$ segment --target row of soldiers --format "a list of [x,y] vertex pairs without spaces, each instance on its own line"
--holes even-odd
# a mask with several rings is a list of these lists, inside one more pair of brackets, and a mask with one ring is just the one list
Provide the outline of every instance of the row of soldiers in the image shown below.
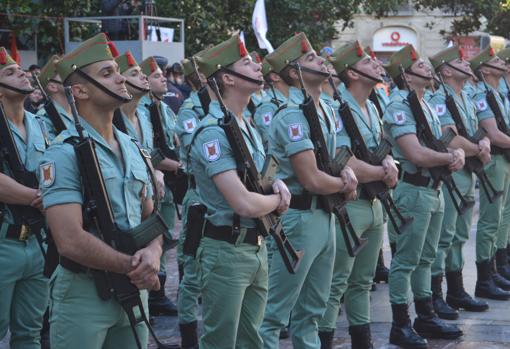
[[[260,63],[252,59],[238,35],[183,60],[185,77],[194,90],[175,116],[161,100],[167,84],[154,56],[138,64],[129,51],[120,55],[104,33],[91,38],[67,55],[50,59],[38,79],[47,95],[46,111],[36,116],[23,110],[23,99],[34,89],[17,63],[0,47],[0,100],[7,130],[2,130],[2,173],[0,177],[0,200],[4,205],[0,248],[1,270],[1,338],[10,327],[12,348],[39,348],[43,313],[48,309],[51,348],[146,348],[149,334],[154,335],[147,317],[148,289],[155,300],[151,313],[167,311],[163,254],[171,247],[176,203],[182,205],[182,226],[178,246],[180,280],[177,306],[182,348],[277,348],[281,330],[289,325],[294,348],[331,348],[342,297],[353,348],[372,348],[370,329],[370,291],[380,254],[386,220],[393,254],[389,276],[390,303],[393,315],[390,342],[405,348],[427,348],[426,338],[457,339],[463,331],[441,319],[457,319],[459,310],[486,311],[489,304],[470,296],[463,287],[463,247],[470,233],[477,178],[480,185],[480,213],[476,237],[477,298],[510,300],[510,270],[507,252],[510,217],[510,152],[510,107],[505,80],[510,52],[487,49],[468,62],[459,47],[446,48],[430,58],[431,68],[410,45],[393,54],[386,66],[355,41],[324,57],[318,56],[303,32],[288,39]],[[385,74],[396,84],[389,97],[377,87]],[[203,335],[197,339],[198,298],[202,299]],[[407,307],[414,300],[417,316],[412,325]],[[49,262],[57,254],[55,266],[44,269],[43,254]],[[441,287],[444,274],[449,288],[445,300]],[[154,339],[161,349],[177,347]],[[43,228],[37,215],[43,214],[48,229]],[[36,172],[38,183],[26,180]]]

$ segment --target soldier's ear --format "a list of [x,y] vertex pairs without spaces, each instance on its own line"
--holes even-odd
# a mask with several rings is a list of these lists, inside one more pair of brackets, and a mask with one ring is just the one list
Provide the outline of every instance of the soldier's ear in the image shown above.
[[71,85],[71,88],[73,95],[76,99],[81,99],[81,100],[90,98],[89,97],[89,91],[86,85],[79,83]]
[[293,81],[297,81],[299,80],[299,76],[297,70],[295,68],[291,67],[289,70],[288,75]]

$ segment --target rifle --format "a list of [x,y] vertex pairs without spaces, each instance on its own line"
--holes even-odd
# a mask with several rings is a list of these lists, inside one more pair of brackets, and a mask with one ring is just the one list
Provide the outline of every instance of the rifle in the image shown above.
[[[374,151],[370,151],[357,125],[348,103],[343,100],[337,90],[334,89],[334,99],[340,103],[339,112],[341,116],[346,130],[352,141],[353,147],[353,151],[356,157],[374,166],[380,166],[385,157],[391,152],[391,145],[386,138],[382,138],[380,145]],[[395,229],[396,233],[399,234],[407,228],[413,220],[413,217],[404,217],[396,206],[389,192],[388,186],[382,181],[374,181],[372,182],[363,184],[362,188],[367,194],[369,199],[379,199],[387,213],[390,220]],[[330,76],[329,83],[334,88],[334,83]],[[397,217],[393,216],[394,212]],[[399,223],[396,222],[398,217]]]
[[[35,189],[39,189],[39,183],[34,172],[28,171],[21,160],[17,147],[9,126],[9,123],[2,104],[0,102],[0,159],[5,162],[13,179],[24,186]],[[45,219],[41,212],[37,209],[28,205],[10,204],[1,204],[6,206],[10,211],[14,220],[14,224],[21,225],[20,240],[24,240],[28,239],[30,233],[35,234],[41,249],[42,254],[46,259],[46,253],[43,247],[43,238],[40,231],[45,227]]]
[[[153,128],[154,138],[154,144],[155,148],[159,148],[163,155],[165,157],[175,161],[179,161],[179,155],[176,149],[171,149],[168,144],[166,138],[160,111],[160,105],[153,101],[148,107]],[[182,204],[186,192],[188,187],[188,182],[186,173],[180,168],[176,171],[163,171],[165,175],[165,182],[169,187],[173,194],[174,204]],[[178,215],[180,216],[179,210],[177,208]]]
[[[405,78],[405,72],[402,66],[400,66],[401,73],[404,77],[403,80],[409,92],[407,99],[410,105],[411,111],[416,121],[417,136],[424,142],[427,147],[437,152],[448,153],[447,146],[456,135],[451,128],[439,139],[434,136],[420,102],[414,90],[411,90]],[[439,166],[428,168],[432,178],[434,187],[438,186],[442,180],[445,184],[456,209],[461,216],[470,208],[474,206],[475,202],[465,199],[460,192],[452,176],[452,173],[446,164]],[[457,203],[456,196],[460,201],[460,205]]]
[[44,89],[43,89],[37,74],[33,74],[34,81],[35,81],[43,96],[44,102],[44,108],[48,117],[52,123],[55,129],[57,135],[58,134],[67,129],[62,119],[51,98],[47,94]]
[[[320,123],[320,118],[313,100],[307,93],[305,88],[300,65],[296,64],[295,66],[297,70],[304,100],[300,107],[308,123],[310,130],[310,137],[314,147],[314,151],[318,169],[332,176],[339,176],[340,172],[347,163],[352,154],[348,148],[342,149],[337,155],[333,161],[331,161]],[[349,256],[353,257],[357,255],[367,243],[367,238],[359,238],[353,228],[346,210],[346,201],[343,194],[337,193],[319,196],[323,208],[327,213],[332,213],[337,217]]]
[[[369,96],[370,101],[374,104],[378,112],[380,118],[382,119],[384,112],[379,100],[377,93],[374,86]],[[335,88],[334,90],[337,95],[339,95],[337,89]]]
[[[241,130],[235,116],[226,108],[220,93],[216,80],[212,77],[209,81],[211,87],[217,98],[224,116],[219,122],[219,126],[223,129],[231,146],[238,168],[238,173],[240,177],[249,191],[258,193],[264,195],[273,194],[272,185],[278,166],[277,160],[271,155],[267,157],[261,173],[258,172],[257,168],[243,137]],[[255,219],[261,235],[265,237],[272,236],[276,244],[278,250],[289,273],[294,274],[298,268],[305,251],[296,251],[283,230],[281,219],[276,213],[271,213]]]
[[[473,136],[470,136],[468,132],[454,98],[447,90],[441,73],[439,73],[438,76],[442,87],[445,92],[445,104],[455,123],[459,135],[476,144],[482,139],[487,136],[486,130],[480,127]],[[466,170],[476,175],[490,203],[491,203],[503,195],[503,191],[496,191],[493,185],[490,181],[484,169],[484,166],[480,159],[476,156],[466,157],[465,166]]]
[[207,87],[207,85],[202,83],[202,80],[200,79],[200,75],[198,70],[196,62],[195,57],[191,57],[191,61],[193,66],[194,71],[198,78],[200,82],[201,86],[197,94],[199,98],[202,108],[204,112],[204,116],[208,114],[209,110],[209,106],[211,101],[209,93]]
[[[503,133],[508,136],[510,136],[510,130],[507,125],[503,114],[500,108],[494,93],[488,86],[484,77],[483,73],[480,73],[486,92],[486,96],[487,102],[493,113],[495,118],[498,129]],[[493,145],[491,146],[499,153],[503,155],[506,160],[510,162],[510,148],[503,148]]]
[[[139,225],[128,232],[122,232],[116,225],[113,212],[95,149],[95,142],[89,137],[85,137],[76,106],[70,87],[65,87],[66,96],[72,111],[75,127],[78,133],[78,139],[73,145],[83,183],[85,202],[84,207],[85,221],[89,222],[103,241],[116,250],[132,255],[138,250],[144,247],[167,230],[168,228],[157,210]],[[156,336],[148,320],[144,310],[138,289],[125,274],[120,274],[108,271],[94,270],[92,272],[99,297],[106,301],[114,296],[126,313],[138,348],[142,349],[142,345],[136,330],[137,324],[144,322],[159,348],[176,348],[162,344]],[[143,158],[146,165],[150,169],[148,162],[148,154],[144,153]],[[138,319],[134,313],[137,307],[141,315]],[[158,207],[157,202],[154,207]]]

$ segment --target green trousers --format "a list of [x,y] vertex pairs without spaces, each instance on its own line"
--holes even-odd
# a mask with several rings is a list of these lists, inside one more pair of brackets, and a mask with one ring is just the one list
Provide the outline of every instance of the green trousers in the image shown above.
[[[99,298],[93,279],[88,273],[74,273],[58,266],[51,279],[50,286],[50,338],[52,349],[109,349],[128,348],[137,349],[136,342],[126,314],[119,303],[114,298],[106,301]],[[145,324],[141,323],[135,326],[143,347],[147,347],[148,339],[148,331]],[[141,291],[143,306],[148,316],[147,301],[147,291]],[[135,311],[136,316],[140,315]]]
[[304,254],[299,268],[295,274],[290,274],[285,267],[279,253],[273,253],[270,269],[268,300],[260,332],[264,342],[264,348],[269,349],[278,348],[280,330],[288,324],[290,315],[292,310],[291,322],[290,326],[294,349],[315,348],[320,348],[320,342],[318,336],[318,322],[322,317],[325,311],[330,291],[335,253],[335,240],[334,217],[320,209],[302,210],[290,209],[283,217],[283,228],[293,246],[298,250],[303,250]]
[[347,205],[347,209],[352,225],[358,236],[368,239],[367,245],[363,249],[356,257],[349,257],[346,247],[338,222],[336,226],[336,251],[331,288],[326,311],[319,323],[319,331],[330,331],[336,329],[336,323],[339,311],[341,299],[343,295],[347,318],[350,326],[362,325],[370,323],[370,293],[383,237],[383,209],[380,201],[357,200]]
[[[46,309],[48,301],[48,279],[43,274],[44,260],[39,245],[33,235],[26,241],[17,241],[1,238],[0,241],[0,339],[5,337],[9,328],[11,333],[10,348],[17,349],[40,349],[40,331],[42,327],[43,315]],[[2,236],[5,236],[6,223],[2,228]]]
[[[244,243],[236,245],[204,237],[197,252],[197,259],[199,263],[203,310],[203,335],[200,339],[200,349],[230,349],[234,348],[251,349],[257,349],[262,348],[263,343],[258,331],[263,318],[264,308],[267,298],[268,273],[267,264],[267,253],[264,241],[260,247]],[[238,241],[242,241],[246,232],[242,231]]]
[[165,254],[169,247],[168,241],[173,239],[172,232],[175,226],[176,214],[176,209],[175,205],[173,201],[173,196],[171,191],[168,186],[165,186],[165,196],[161,204],[160,212],[163,219],[168,226],[168,231],[163,235],[164,240],[163,245],[163,252],[160,259],[160,272],[166,272],[165,262]]
[[[406,231],[396,237],[396,252],[392,260],[389,277],[390,300],[391,304],[409,304],[409,294],[411,289],[415,299],[421,299],[431,297],[431,266],[435,258],[444,212],[444,204],[443,193],[439,190],[415,186],[401,181],[394,191],[395,203],[403,215],[415,218]],[[394,229],[390,224],[388,229]]]
[[[443,275],[445,271],[447,272],[463,270],[464,262],[462,249],[469,236],[473,213],[473,207],[466,211],[463,215],[459,215],[449,194],[444,184],[442,189],[445,203],[444,215],[436,257],[432,266],[432,276]],[[462,195],[469,200],[474,200],[474,186],[475,184],[474,175],[463,170],[453,174],[453,178]],[[485,195],[482,191],[479,195]]]
[[[510,184],[505,192],[501,216],[501,221],[500,225],[498,229],[496,240],[496,249],[506,249],[508,242],[509,233],[510,225]],[[509,163],[506,165],[510,167]],[[510,183],[510,178],[508,182]]]
[[199,202],[197,192],[193,189],[189,189],[186,194],[183,200],[182,211],[182,226],[177,249],[178,255],[178,261],[180,265],[182,262],[184,273],[183,278],[179,285],[179,296],[177,300],[178,314],[180,324],[187,324],[197,320],[198,306],[198,298],[200,294],[199,264],[193,256],[183,255],[182,250],[186,235],[188,210],[191,204]]
[[502,190],[505,194],[493,203],[490,203],[485,195],[480,195],[480,213],[477,227],[476,244],[476,262],[487,261],[495,256],[496,248],[496,243],[499,231],[503,229],[508,229],[508,222],[503,222],[503,209],[507,200],[507,195],[510,182],[510,165],[502,155],[493,155],[492,160],[485,168],[488,177],[496,190]]

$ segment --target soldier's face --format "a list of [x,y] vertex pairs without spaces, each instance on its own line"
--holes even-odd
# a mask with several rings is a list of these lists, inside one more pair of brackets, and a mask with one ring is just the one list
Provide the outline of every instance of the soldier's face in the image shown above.
[[[130,68],[123,73],[129,83],[146,90],[149,89],[149,83],[147,77],[141,70],[139,66],[134,67]],[[139,90],[131,87],[127,84],[127,88],[132,95],[142,95],[146,93]]]
[[416,86],[423,87],[428,87],[432,78],[432,70],[430,66],[421,59],[419,59],[410,67],[410,71],[421,76],[429,78],[430,79],[425,79],[414,75],[410,75],[412,83]]
[[[485,67],[490,74],[496,77],[502,78],[500,77],[502,77],[506,74],[507,70],[505,61],[500,58],[500,57],[496,56],[491,59],[491,60],[487,62],[490,66],[485,65]],[[498,69],[491,68],[494,67]]]
[[448,67],[451,75],[454,79],[460,80],[464,80],[468,78],[469,78],[469,76],[457,70],[455,70],[458,69],[462,71],[472,75],[473,74],[469,62],[463,59],[459,58],[448,63],[449,65],[457,69],[451,69],[453,68]]
[[[254,62],[251,57],[247,55],[234,63],[231,69],[237,72],[250,78],[257,80],[263,80],[262,68],[261,64]],[[259,91],[263,88],[263,84],[259,85],[255,84],[256,83],[246,81],[238,77],[231,75],[230,76],[235,87],[239,89],[243,89],[250,93],[250,94]]]
[[[325,63],[325,59],[317,55],[315,51],[311,50],[305,54],[298,59],[298,62],[302,67],[321,72],[328,73],[327,67]],[[302,74],[305,81],[309,83],[321,83],[327,78],[320,75],[307,72],[303,70]]]
[[[131,97],[125,84],[126,78],[120,74],[118,64],[112,60],[106,60],[91,64],[87,68],[88,74],[106,88],[116,94],[124,98],[130,99]],[[89,84],[91,93],[100,100],[107,98],[113,101],[113,98],[109,96],[91,84]],[[108,102],[104,103],[108,105]]]
[[[355,64],[354,67],[361,72],[366,74],[375,78],[382,79],[380,67],[376,60],[372,59],[372,58],[367,56]],[[375,85],[375,81],[361,75],[359,75],[359,80],[363,82],[368,84]]]
[[160,68],[158,67],[148,78],[149,83],[151,91],[155,94],[159,96],[161,96],[167,92],[167,80],[165,76],[163,74]]
[[[0,69],[0,82],[6,85],[23,90],[32,90],[32,87],[30,81],[27,76],[26,72],[22,70],[18,64],[13,64]],[[2,88],[2,93],[8,94],[11,93],[7,91],[7,89]]]

